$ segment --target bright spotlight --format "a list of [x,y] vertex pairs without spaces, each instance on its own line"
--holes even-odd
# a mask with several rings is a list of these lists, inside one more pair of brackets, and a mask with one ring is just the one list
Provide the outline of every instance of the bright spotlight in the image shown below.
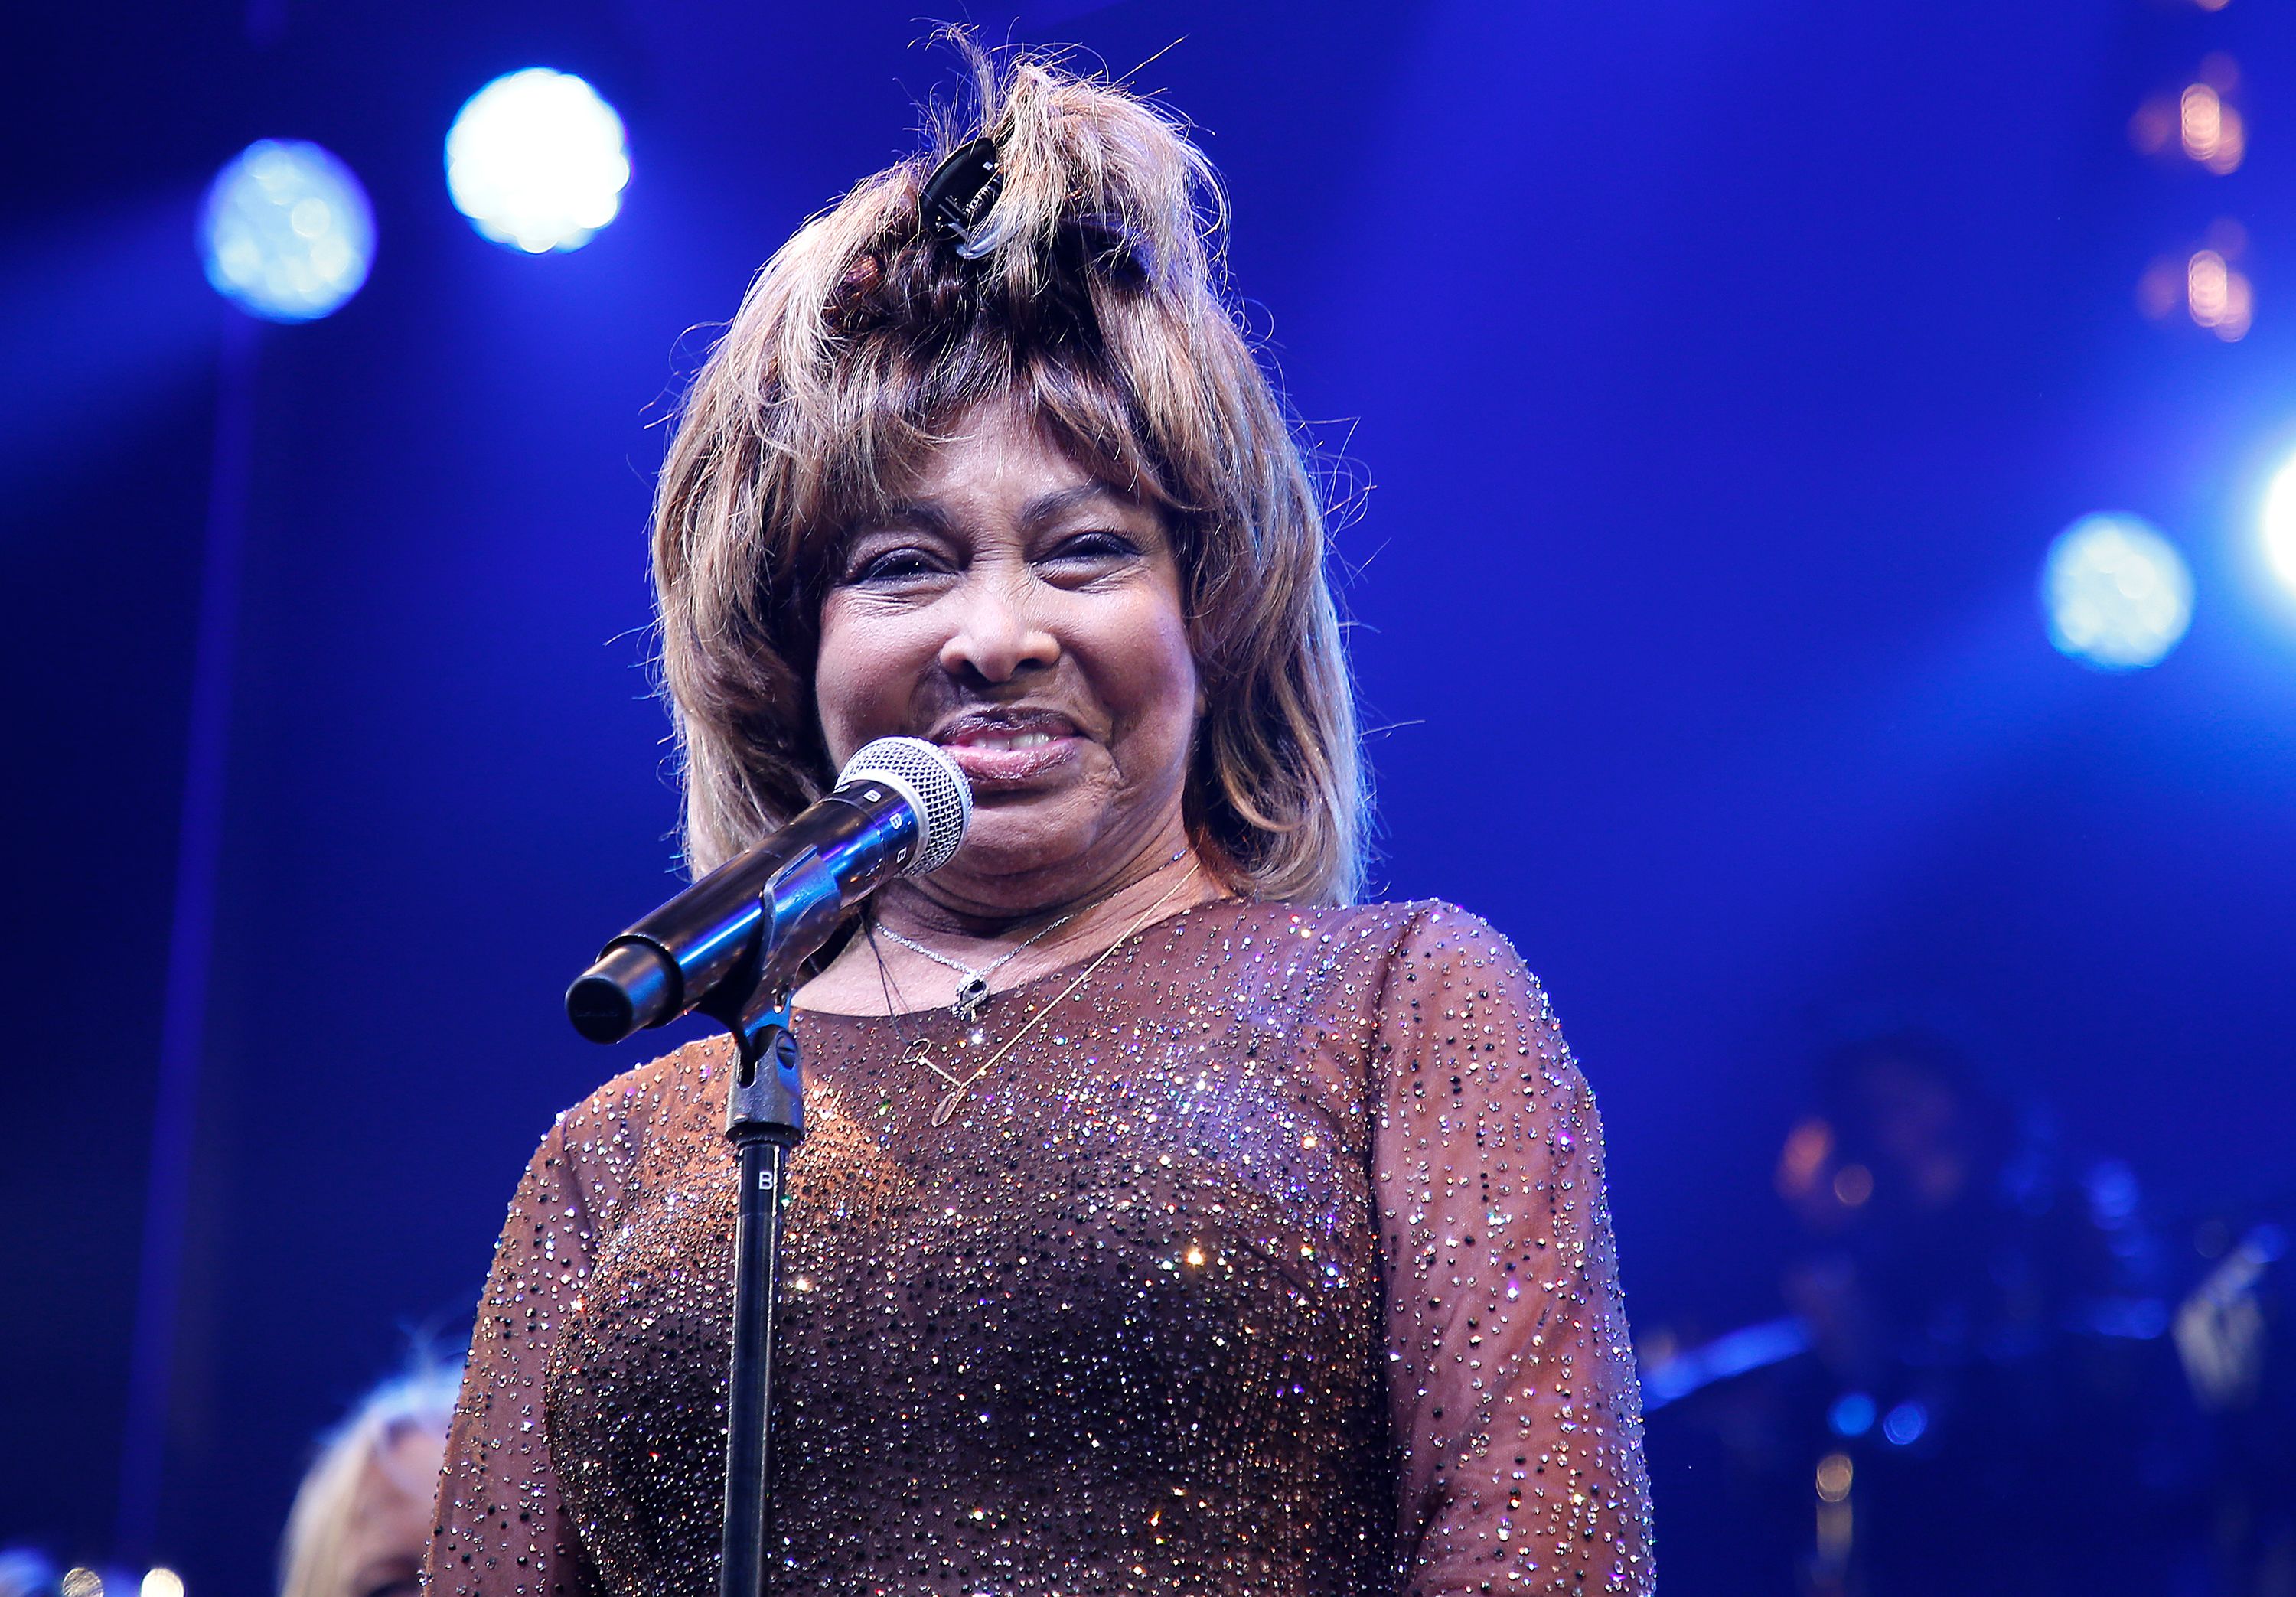
[[2296,459],[2292,459],[2276,476],[2267,490],[2261,518],[2263,540],[2267,558],[2276,574],[2292,588],[2296,588]]
[[2175,547],[2140,517],[2114,513],[2085,516],[2065,529],[2050,546],[2043,572],[2042,594],[2052,643],[2063,653],[2103,670],[2120,671],[2152,666],[2167,656],[2185,634],[2191,620],[2193,589],[2189,570]]
[[181,1577],[173,1570],[165,1567],[154,1567],[144,1575],[140,1584],[139,1597],[185,1597],[185,1585]]
[[314,143],[263,139],[254,143],[222,168],[208,190],[199,233],[208,279],[220,293],[256,316],[279,323],[304,323],[328,315],[357,293],[367,278],[375,244],[373,218],[366,196],[356,176],[339,159]]
[[631,172],[621,119],[583,78],[533,67],[496,78],[475,94],[458,112],[446,142],[447,179],[454,203],[482,235],[497,242],[532,253],[578,249],[616,216]]

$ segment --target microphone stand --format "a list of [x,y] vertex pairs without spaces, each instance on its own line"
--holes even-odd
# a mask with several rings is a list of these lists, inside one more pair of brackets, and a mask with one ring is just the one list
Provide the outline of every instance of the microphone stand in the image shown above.
[[764,999],[762,1012],[733,1028],[737,1045],[736,1063],[728,1083],[726,1135],[736,1155],[738,1179],[721,1561],[720,1597],[763,1597],[773,1530],[773,1372],[787,1165],[803,1130],[800,1049],[790,1028],[787,987]]
[[789,1158],[804,1134],[800,1052],[791,1028],[791,996],[798,967],[825,940],[842,913],[837,877],[817,851],[809,848],[777,874],[760,896],[764,932],[740,968],[718,987],[700,1010],[728,1028],[735,1044],[736,1061],[728,1081],[726,1134],[736,1158],[738,1187],[734,1239],[734,1312],[730,1335],[726,1487],[721,1548],[720,1597],[767,1597],[767,1560],[775,1554],[773,1378],[784,1199]]
[[[730,1338],[719,1597],[766,1597],[768,1560],[777,1555],[773,1487],[774,1360],[785,1195],[791,1156],[804,1134],[800,1054],[792,1029],[791,995],[807,960],[825,945],[851,905],[913,862],[924,837],[928,805],[890,773],[877,778],[865,771],[854,779],[859,796],[847,797],[845,782],[755,850],[720,867],[614,941],[568,992],[568,1014],[583,1035],[609,1043],[687,1011],[688,984],[705,996],[690,1007],[724,1025],[736,1045],[727,1085],[726,1133],[737,1169],[733,1313]],[[970,800],[953,766],[955,836],[961,838]]]

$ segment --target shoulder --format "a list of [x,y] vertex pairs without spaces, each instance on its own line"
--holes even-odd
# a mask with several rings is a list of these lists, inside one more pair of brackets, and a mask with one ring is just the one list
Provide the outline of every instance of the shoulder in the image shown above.
[[1407,913],[1398,924],[1380,1003],[1382,1026],[1399,1047],[1489,1056],[1513,1055],[1549,1086],[1575,1097],[1587,1090],[1546,990],[1507,937],[1479,915],[1445,901],[1431,900],[1385,907]]
[[1399,969],[1488,970],[1537,985],[1511,941],[1485,919],[1447,900],[1428,899],[1337,905],[1308,905],[1265,900],[1239,906],[1238,924],[1280,935],[1290,933],[1311,937],[1379,956]]
[[1509,938],[1481,916],[1446,900],[1428,899],[1333,906],[1262,900],[1234,906],[1230,934],[1269,939],[1297,937],[1324,944],[1341,962],[1355,964],[1381,1013],[1425,1010],[1431,994],[1443,997],[1436,1009],[1457,1015],[1463,1003],[1493,1015],[1503,1010],[1527,1029],[1553,1030],[1556,1023],[1545,989]]
[[1520,963],[1512,942],[1486,919],[1457,905],[1439,898],[1369,906],[1398,916],[1404,940],[1401,946],[1417,955],[1456,949],[1466,952],[1470,957],[1497,955]]
[[570,1134],[598,1132],[652,1121],[668,1110],[694,1100],[720,1080],[729,1046],[724,1038],[713,1036],[698,1039],[614,1077],[556,1118],[558,1126]]
[[1454,904],[1435,899],[1327,905],[1271,899],[1239,900],[1191,913],[1208,921],[1225,912],[1228,925],[1240,931],[1310,936],[1357,946],[1382,946],[1392,950],[1429,934],[1505,941],[1487,921]]
[[538,1167],[554,1161],[585,1194],[619,1185],[639,1159],[666,1142],[708,1132],[722,1102],[722,1076],[731,1052],[726,1038],[700,1038],[662,1056],[620,1073],[555,1117],[535,1158]]

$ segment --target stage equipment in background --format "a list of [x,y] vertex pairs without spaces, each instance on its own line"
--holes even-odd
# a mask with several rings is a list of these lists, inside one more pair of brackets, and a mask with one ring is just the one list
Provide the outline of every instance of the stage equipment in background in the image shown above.
[[2276,577],[2292,589],[2296,589],[2296,458],[2292,458],[2275,476],[2267,492],[2261,515],[2261,533],[2265,553]]
[[482,235],[498,243],[531,253],[578,250],[617,215],[631,171],[621,119],[582,78],[537,66],[496,78],[475,94],[459,111],[446,140],[447,182],[454,203]]
[[803,1134],[801,1064],[789,1006],[802,968],[866,897],[897,874],[923,874],[944,865],[963,842],[972,812],[971,785],[946,752],[921,739],[889,736],[867,744],[847,763],[833,790],[756,847],[722,865],[608,946],[599,962],[568,991],[568,1014],[585,1036],[609,1043],[698,1008],[729,1029],[737,1046],[734,1067],[727,1075],[727,1135],[738,1162],[720,1597],[763,1597],[775,1530],[772,1501],[772,1371],[786,1161]]
[[301,141],[262,140],[252,144],[221,169],[208,191],[201,215],[199,240],[208,278],[219,293],[253,315],[276,323],[302,323],[326,316],[355,296],[367,279],[375,245],[374,225],[367,197],[356,176],[341,160],[317,144]]
[[2051,642],[2062,653],[2103,671],[2125,671],[2155,666],[2176,647],[2190,627],[2194,586],[2186,563],[2172,544],[2143,519],[2125,512],[2087,515],[2068,527],[2051,545],[2045,563],[2040,591]]

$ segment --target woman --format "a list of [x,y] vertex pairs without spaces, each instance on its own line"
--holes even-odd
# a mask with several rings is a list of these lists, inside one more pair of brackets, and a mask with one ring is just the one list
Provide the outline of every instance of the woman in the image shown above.
[[298,1489],[281,1549],[280,1597],[415,1597],[430,1530],[431,1494],[455,1399],[460,1371],[424,1364],[373,1388],[325,1440]]
[[[981,143],[891,168],[802,230],[764,270],[691,393],[661,482],[654,540],[665,676],[684,750],[689,863],[712,866],[805,804],[862,742],[898,732],[948,748],[977,790],[972,834],[946,869],[889,889],[797,997],[810,1127],[791,1170],[777,1491],[787,1591],[964,1593],[1646,1592],[1652,1581],[1637,1399],[1617,1290],[1595,1109],[1535,981],[1488,926],[1442,905],[1352,906],[1364,798],[1316,497],[1280,406],[1214,283],[1220,197],[1207,163],[1168,122],[1120,90],[1027,58],[982,79]],[[443,1483],[430,1577],[438,1593],[700,1593],[715,1586],[733,1192],[720,1105],[726,1047],[712,1042],[628,1073],[561,1118],[532,1162],[501,1241]]]

